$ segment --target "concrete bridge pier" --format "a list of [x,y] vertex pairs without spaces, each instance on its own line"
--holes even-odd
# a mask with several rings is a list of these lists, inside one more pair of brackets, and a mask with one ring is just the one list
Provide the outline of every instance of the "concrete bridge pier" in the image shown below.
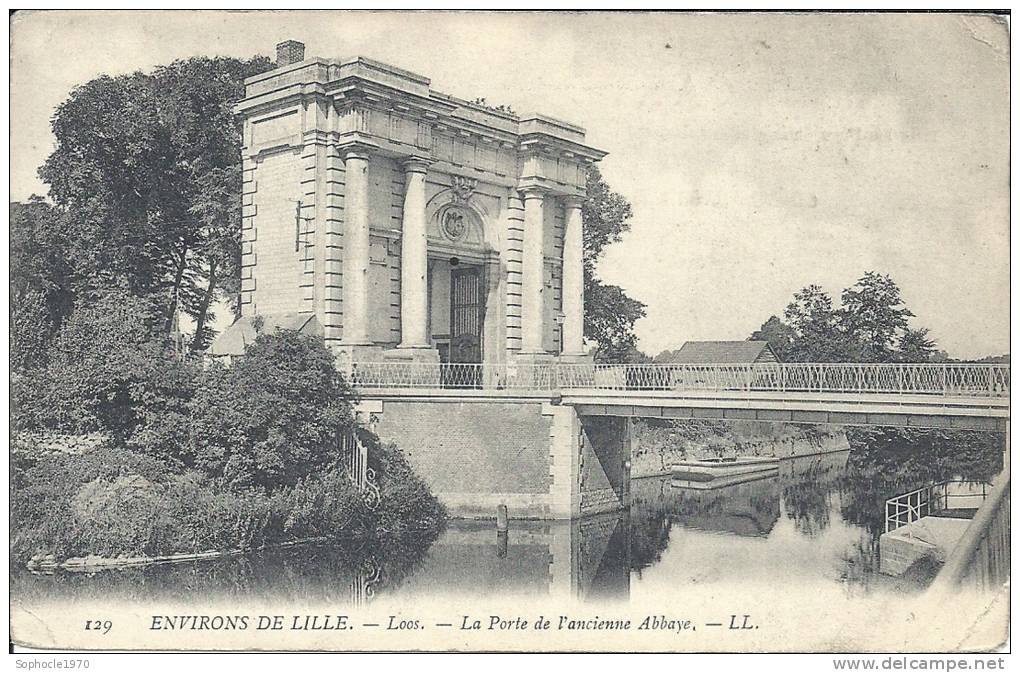
[[455,518],[495,519],[499,505],[506,505],[510,519],[577,519],[592,515],[623,510],[630,506],[630,467],[633,419],[609,416],[581,416],[572,406],[556,404],[546,398],[508,398],[456,395],[421,398],[393,395],[362,399],[362,410],[373,419],[372,426],[383,442],[394,442]]

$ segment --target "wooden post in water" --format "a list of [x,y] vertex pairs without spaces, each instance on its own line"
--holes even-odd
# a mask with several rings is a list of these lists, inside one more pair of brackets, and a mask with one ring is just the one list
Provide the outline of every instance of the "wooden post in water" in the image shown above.
[[497,506],[497,515],[496,519],[497,523],[497,531],[502,532],[508,531],[508,512],[506,504],[501,504]]

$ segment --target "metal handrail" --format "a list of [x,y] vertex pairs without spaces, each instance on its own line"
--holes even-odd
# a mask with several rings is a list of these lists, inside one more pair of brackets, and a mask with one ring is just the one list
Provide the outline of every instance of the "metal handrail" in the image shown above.
[[560,363],[519,364],[513,363],[490,364],[381,362],[355,362],[348,371],[355,386],[365,389],[473,389],[544,392],[567,390],[622,391],[672,391],[676,392],[717,391],[808,393],[934,395],[946,397],[983,398],[1008,398],[1010,387],[1010,367],[1002,364],[815,363],[711,364],[582,364]]
[[[885,533],[890,532],[939,511],[948,510],[949,498],[979,497],[986,500],[988,482],[957,479],[944,481],[928,485],[886,500],[885,505]],[[949,493],[949,484],[970,484],[981,483],[981,493]]]

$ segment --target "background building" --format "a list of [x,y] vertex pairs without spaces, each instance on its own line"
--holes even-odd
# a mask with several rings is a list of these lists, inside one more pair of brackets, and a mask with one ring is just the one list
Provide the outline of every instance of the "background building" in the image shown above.
[[682,364],[747,364],[779,362],[779,359],[767,341],[686,341],[679,350],[661,354],[655,358],[655,362]]

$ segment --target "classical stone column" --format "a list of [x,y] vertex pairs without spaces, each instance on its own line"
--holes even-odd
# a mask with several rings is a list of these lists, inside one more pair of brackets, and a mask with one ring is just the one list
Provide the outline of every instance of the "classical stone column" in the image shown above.
[[529,189],[522,192],[524,204],[524,225],[522,261],[522,291],[521,322],[522,344],[521,353],[527,354],[545,353],[543,341],[544,329],[543,292],[544,286],[544,208],[545,190]]
[[579,196],[569,196],[564,199],[566,211],[563,247],[562,270],[563,350],[564,355],[583,355],[584,295],[582,204],[584,199]]
[[427,331],[427,260],[426,199],[426,189],[425,185],[428,161],[415,157],[404,161],[405,185],[401,241],[401,339],[400,348],[429,348]]
[[342,287],[343,334],[342,343],[346,345],[367,345],[371,343],[368,323],[370,248],[368,181],[369,154],[366,147],[352,146],[343,150],[345,165],[345,180]]

